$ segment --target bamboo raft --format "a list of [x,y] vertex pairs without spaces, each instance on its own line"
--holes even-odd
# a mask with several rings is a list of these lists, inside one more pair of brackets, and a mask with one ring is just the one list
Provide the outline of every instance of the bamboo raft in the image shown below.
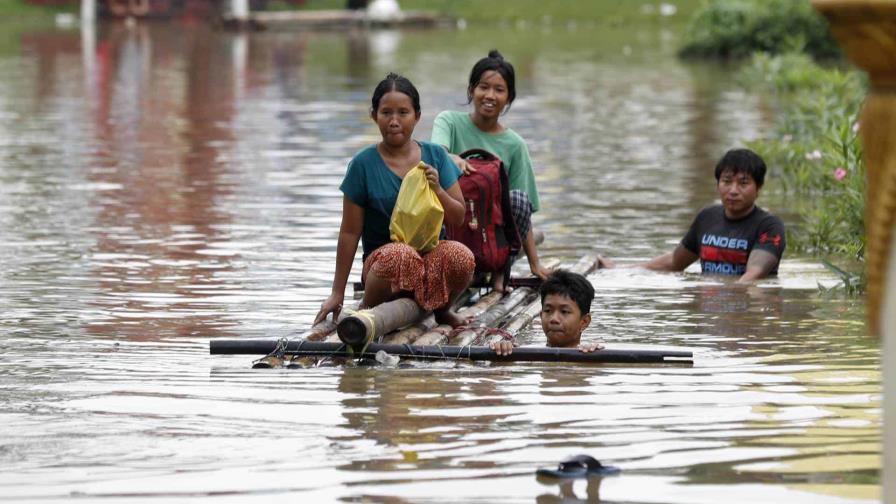
[[[518,286],[508,293],[489,292],[468,306],[477,289],[468,289],[453,305],[460,315],[470,317],[472,322],[458,328],[437,324],[432,314],[424,312],[412,298],[400,298],[366,310],[359,310],[357,304],[342,309],[336,322],[324,320],[292,340],[211,340],[210,354],[261,354],[267,356],[255,361],[254,368],[288,367],[306,367],[307,363],[297,364],[298,359],[329,357],[373,357],[379,352],[406,358],[423,359],[464,359],[473,360],[606,363],[691,363],[692,352],[645,350],[600,350],[586,353],[574,348],[518,347],[508,356],[498,356],[489,346],[491,342],[514,338],[531,323],[541,310],[536,280],[524,279],[510,284]],[[585,255],[568,270],[586,275],[601,267],[601,260],[599,255]],[[545,261],[547,267],[555,267],[558,261]]]

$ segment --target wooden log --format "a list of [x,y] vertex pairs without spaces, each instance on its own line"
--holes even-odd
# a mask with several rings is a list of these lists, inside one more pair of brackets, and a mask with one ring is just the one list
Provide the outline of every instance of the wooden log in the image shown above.
[[526,289],[517,289],[502,298],[500,302],[491,307],[475,319],[469,324],[471,327],[449,338],[449,344],[462,346],[471,344],[481,336],[485,331],[483,330],[493,326],[499,321],[506,316],[509,311],[520,304],[527,299],[528,294]]
[[[491,292],[481,297],[478,302],[472,306],[457,312],[464,316],[471,316],[475,319],[490,307],[499,302],[504,294],[497,292]],[[438,325],[416,339],[415,343],[421,345],[436,345],[446,343],[449,335],[453,328],[448,325]]]
[[360,346],[370,341],[378,335],[385,334],[414,322],[424,315],[425,311],[412,298],[399,298],[376,306],[372,308],[353,312],[337,323],[337,333],[341,341],[352,346]]
[[[463,315],[475,317],[470,325],[474,326],[493,325],[488,323],[483,323],[477,319],[493,305],[501,301],[505,297],[503,293],[491,292],[480,300],[481,303],[486,300],[489,302],[480,306],[474,305],[473,310],[463,312]],[[417,341],[418,344],[446,344],[453,328],[446,325],[442,325],[434,328],[428,333],[423,335]],[[551,259],[543,262],[547,268],[552,268],[559,264],[559,260]],[[475,338],[479,333],[476,335],[466,335]],[[543,239],[543,232],[538,234]],[[467,341],[465,339],[458,341]],[[511,292],[512,295],[516,290]]]
[[423,334],[437,325],[434,315],[429,315],[419,322],[410,326],[393,332],[384,336],[380,342],[384,344],[408,344],[412,343]]
[[[386,335],[380,339],[379,343],[390,344],[405,344],[412,343],[423,334],[434,328],[437,324],[433,315],[430,315],[413,325],[395,331]],[[458,296],[451,307],[455,310],[461,310],[475,293],[478,289],[472,288],[468,288]]]
[[[341,343],[307,342],[292,340],[286,344],[283,355],[342,357],[374,357],[378,351],[409,358],[426,359],[465,359],[481,361],[517,361],[607,363],[659,363],[668,362],[689,363],[693,357],[690,351],[646,350],[614,350],[606,349],[588,353],[582,352],[577,349],[541,347],[517,347],[511,355],[500,356],[488,347],[478,346],[395,345],[369,344],[362,354],[356,350],[352,352],[347,345]],[[242,339],[232,340],[210,340],[210,355],[232,355],[271,354],[281,342],[274,340]]]
[[357,310],[359,303],[355,303],[342,309],[338,318],[337,317],[337,322],[333,322],[332,317],[319,322],[297,337],[299,339],[311,341],[318,341],[325,340],[328,336],[336,331],[338,322],[348,316],[349,312]]

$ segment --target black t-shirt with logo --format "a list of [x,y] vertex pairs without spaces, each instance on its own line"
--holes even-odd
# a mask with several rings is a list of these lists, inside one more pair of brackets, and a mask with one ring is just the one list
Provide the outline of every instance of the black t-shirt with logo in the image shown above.
[[[783,223],[775,216],[756,206],[750,214],[738,220],[727,219],[722,204],[717,204],[703,209],[697,216],[681,243],[684,248],[699,256],[703,273],[710,274],[741,275],[745,273],[749,254],[755,249],[764,250],[776,256],[780,261],[785,248],[785,232]],[[769,274],[776,274],[778,269],[777,263]]]

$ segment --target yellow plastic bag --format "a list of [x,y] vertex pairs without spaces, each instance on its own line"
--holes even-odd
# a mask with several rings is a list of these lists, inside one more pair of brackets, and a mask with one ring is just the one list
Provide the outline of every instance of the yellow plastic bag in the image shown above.
[[421,163],[409,171],[403,179],[390,221],[390,237],[393,242],[405,243],[422,253],[430,252],[437,245],[443,221],[444,211],[442,205],[435,192],[430,186],[426,177],[424,165]]

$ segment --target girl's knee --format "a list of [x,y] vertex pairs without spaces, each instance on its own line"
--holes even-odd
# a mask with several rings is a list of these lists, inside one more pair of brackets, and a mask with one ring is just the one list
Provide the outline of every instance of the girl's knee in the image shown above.
[[459,242],[453,241],[445,241],[443,249],[440,251],[441,261],[446,277],[452,279],[452,284],[457,284],[461,283],[466,284],[471,280],[475,267],[475,259],[473,254],[468,247]]

